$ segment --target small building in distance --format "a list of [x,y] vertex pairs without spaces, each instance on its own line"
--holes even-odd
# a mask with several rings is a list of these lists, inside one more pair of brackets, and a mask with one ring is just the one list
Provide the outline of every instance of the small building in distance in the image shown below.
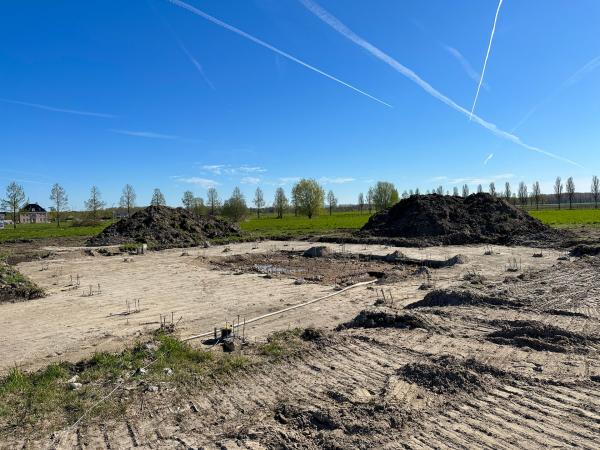
[[40,223],[50,223],[50,218],[48,212],[37,203],[29,203],[24,206],[21,210],[19,214],[19,221],[21,224]]

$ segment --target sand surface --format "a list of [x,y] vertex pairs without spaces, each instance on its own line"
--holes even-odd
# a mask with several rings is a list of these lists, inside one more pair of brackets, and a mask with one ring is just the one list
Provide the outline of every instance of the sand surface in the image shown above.
[[[600,441],[600,287],[600,262],[599,258],[564,259],[559,252],[546,251],[534,259],[532,248],[494,248],[494,254],[484,255],[486,246],[402,249],[410,258],[443,259],[462,253],[468,262],[432,271],[431,281],[438,288],[495,294],[507,304],[452,304],[404,309],[429,292],[417,289],[424,281],[423,275],[413,275],[348,291],[308,306],[255,323],[245,331],[251,339],[261,339],[277,328],[314,325],[325,329],[321,338],[306,343],[307,348],[296,356],[251,368],[192,392],[174,392],[168,389],[142,394],[143,403],[134,405],[122,419],[73,427],[35,439],[17,436],[0,444],[0,448],[113,449],[120,448],[161,449],[379,448],[392,449],[480,448],[484,449],[597,448]],[[57,358],[75,359],[101,348],[119,348],[158,325],[145,323],[158,320],[160,313],[183,318],[176,330],[182,336],[211,329],[214,324],[238,314],[252,317],[334,292],[332,286],[308,283],[296,285],[293,278],[215,270],[210,260],[224,255],[222,246],[206,250],[164,251],[137,257],[129,264],[120,256],[83,256],[83,250],[63,249],[44,271],[39,262],[21,264],[20,268],[51,292],[46,299],[0,307],[2,348],[8,353],[10,361],[32,366]],[[351,321],[363,309],[420,319],[422,325],[365,328]],[[248,244],[232,245],[228,254],[309,248],[305,242]],[[81,287],[101,284],[101,293],[86,298],[77,290],[64,290],[71,273],[81,275]],[[331,246],[333,250],[386,255],[393,250],[380,246]],[[512,336],[506,332],[525,325],[549,328],[543,336]],[[142,298],[141,312],[128,316],[116,316],[132,298]],[[463,280],[465,274],[484,275],[486,281],[474,284]],[[388,300],[384,306],[374,306],[383,288]],[[508,261],[514,258],[518,263],[518,272],[507,272]],[[354,326],[332,331],[340,322],[352,322]],[[45,357],[51,352],[62,352],[60,356]],[[505,340],[494,339],[503,332]]]
[[[332,293],[334,287],[309,283],[295,286],[293,278],[266,279],[260,274],[234,275],[205,265],[197,258],[247,253],[310,248],[311,242],[282,242],[245,243],[228,246],[229,252],[224,253],[224,245],[205,249],[186,249],[186,256],[176,249],[131,256],[131,262],[124,262],[124,256],[87,256],[83,248],[49,247],[57,255],[50,260],[21,263],[17,268],[49,292],[46,298],[27,302],[0,305],[0,346],[3,356],[0,360],[0,372],[16,365],[31,369],[62,360],[75,361],[101,350],[117,350],[132,342],[135,338],[157,328],[162,315],[177,322],[178,335],[184,337],[208,331],[240,316],[249,319]],[[477,271],[491,278],[504,278],[509,259],[515,258],[525,270],[547,267],[555,263],[558,252],[544,250],[544,258],[532,258],[532,248],[516,247],[493,247],[494,255],[484,256],[485,246],[450,246],[419,249],[403,248],[402,252],[413,258],[445,259],[458,254],[467,255],[468,263],[434,271],[433,280],[438,287],[456,282],[468,271]],[[256,323],[245,330],[251,339],[262,339],[272,330],[298,326],[334,327],[340,322],[348,320],[364,307],[373,303],[377,293],[362,286],[320,302]],[[426,293],[417,289],[423,282],[423,277],[414,277],[402,282],[380,286],[401,304],[421,298]],[[346,245],[328,244],[333,251],[385,255],[395,250],[384,246]],[[137,299],[141,312],[125,315],[129,308],[133,309]],[[79,289],[73,288],[78,276],[80,281]]]

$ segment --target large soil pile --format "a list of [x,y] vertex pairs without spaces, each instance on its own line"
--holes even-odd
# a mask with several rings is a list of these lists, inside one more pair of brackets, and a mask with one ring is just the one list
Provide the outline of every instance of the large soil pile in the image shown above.
[[541,245],[546,246],[560,241],[560,233],[551,229],[525,212],[502,199],[483,193],[478,193],[467,197],[443,196],[437,194],[414,196],[402,200],[393,206],[372,216],[361,230],[361,235],[398,238],[408,244],[412,242],[416,245],[435,245],[439,244],[458,245],[475,243]]
[[148,244],[151,248],[160,249],[178,247],[188,247],[201,245],[210,239],[239,236],[240,232],[239,228],[226,220],[209,216],[197,217],[183,208],[173,208],[162,206],[150,206],[133,214],[130,218],[123,219],[105,229],[98,235],[89,239],[86,245],[93,246],[116,245],[135,242]]

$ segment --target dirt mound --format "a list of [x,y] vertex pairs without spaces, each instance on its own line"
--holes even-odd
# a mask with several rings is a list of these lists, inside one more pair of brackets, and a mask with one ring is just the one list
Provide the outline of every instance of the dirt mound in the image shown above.
[[416,313],[399,314],[388,308],[371,308],[363,310],[351,321],[339,326],[338,329],[353,328],[403,328],[412,329],[419,328],[431,331],[435,331],[439,328],[423,315]]
[[479,243],[510,244],[530,244],[541,243],[548,245],[560,239],[560,234],[504,200],[484,193],[478,193],[467,197],[443,196],[435,194],[414,196],[402,200],[393,206],[372,216],[361,230],[361,234],[367,236],[381,236],[413,240],[415,245],[430,244],[442,244],[457,245]]
[[344,396],[332,395],[330,400],[317,406],[313,406],[305,402],[283,403],[274,409],[275,428],[259,434],[264,448],[293,449],[321,449],[338,450],[350,448],[386,448],[386,438],[393,430],[402,428],[403,424],[411,420],[409,414],[398,405],[384,404],[376,402],[362,402],[349,400]]
[[573,248],[570,252],[571,256],[579,257],[586,256],[595,256],[600,255],[600,245],[579,244]]
[[485,389],[497,378],[506,376],[505,372],[492,366],[486,365],[472,358],[461,360],[455,357],[448,355],[434,358],[430,361],[407,364],[398,370],[398,375],[408,382],[416,384],[437,394],[450,394],[469,393]]
[[310,248],[303,252],[303,256],[306,257],[312,258],[319,257],[325,257],[330,256],[332,252],[331,252],[329,248],[325,246],[316,246]]
[[412,309],[422,307],[432,307],[461,306],[465,305],[472,306],[480,306],[515,307],[522,306],[522,304],[514,300],[503,298],[493,294],[487,294],[476,290],[451,288],[449,289],[437,289],[430,292],[421,300],[407,305],[404,309]]
[[528,320],[515,320],[513,321],[491,321],[492,325],[501,327],[501,329],[491,333],[487,336],[487,340],[502,345],[511,345],[517,347],[526,347],[540,351],[548,351],[561,353],[572,352],[583,353],[588,352],[586,348],[589,344],[597,342],[597,339],[589,338],[577,333],[562,329],[552,325],[548,325],[541,322]]
[[325,331],[321,329],[318,329],[313,327],[309,327],[304,330],[300,336],[302,340],[309,342],[318,342],[323,341],[327,339],[327,335]]
[[189,247],[202,245],[209,239],[233,237],[240,234],[239,228],[226,220],[210,216],[197,217],[183,208],[173,208],[162,206],[150,206],[133,214],[130,218],[123,219],[105,229],[98,235],[89,239],[86,245],[93,246],[116,245],[134,242],[148,244],[151,248],[160,249],[178,247]]
[[38,286],[18,271],[7,264],[0,262],[0,303],[9,302],[15,302],[29,300],[44,297],[44,291]]

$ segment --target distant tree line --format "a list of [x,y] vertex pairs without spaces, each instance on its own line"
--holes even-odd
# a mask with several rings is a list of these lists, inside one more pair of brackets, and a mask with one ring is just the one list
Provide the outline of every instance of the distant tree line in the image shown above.
[[[280,219],[287,214],[301,215],[312,218],[326,211],[330,215],[339,210],[357,211],[361,214],[377,212],[390,207],[401,199],[421,195],[420,188],[404,190],[400,196],[393,182],[379,181],[365,192],[358,193],[357,204],[341,205],[333,190],[326,192],[316,179],[301,179],[292,187],[289,199],[283,187],[278,187],[275,191],[272,203],[268,206],[262,189],[257,186],[252,202],[258,219],[268,211]],[[551,193],[543,193],[538,181],[533,182],[529,188],[522,180],[514,190],[509,182],[505,182],[503,186],[497,187],[495,182],[490,182],[486,189],[479,183],[476,188],[477,193],[487,192],[494,197],[499,197],[519,206],[537,208],[546,203],[556,204],[560,210],[566,204],[570,209],[575,204],[588,203],[593,204],[596,209],[600,200],[600,179],[596,176],[592,176],[589,192],[577,192],[573,178],[569,176],[564,183],[560,176],[555,179]],[[184,192],[181,202],[184,208],[197,216],[220,214],[238,222],[247,218],[250,213],[245,197],[239,187],[235,187],[230,197],[222,201],[215,187],[207,189],[206,199],[197,196],[190,190]],[[6,188],[4,198],[0,199],[0,206],[13,220],[13,227],[17,226],[19,213],[28,201],[22,186],[13,180]],[[66,190],[56,182],[50,189],[51,211],[59,228],[69,208],[69,200]],[[107,217],[105,212],[106,204],[97,186],[92,186],[88,198],[84,203],[88,220],[94,222]],[[129,216],[138,208],[136,191],[131,184],[127,184],[123,187],[118,206]],[[466,183],[461,186],[452,186],[452,194],[441,185],[434,189],[425,191],[426,194],[449,195],[467,197],[470,193],[470,188]],[[156,187],[152,194],[150,205],[156,207],[166,206],[167,202],[161,190]],[[113,214],[117,211],[112,207]]]

